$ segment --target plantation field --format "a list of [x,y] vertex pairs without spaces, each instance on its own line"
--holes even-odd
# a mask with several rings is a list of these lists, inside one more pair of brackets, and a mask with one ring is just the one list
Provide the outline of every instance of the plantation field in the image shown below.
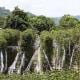
[[0,74],[0,80],[80,80],[80,71],[75,72],[77,71],[48,71],[50,72],[46,72],[41,74],[31,73],[27,73],[23,75],[19,75],[15,74],[8,75]]

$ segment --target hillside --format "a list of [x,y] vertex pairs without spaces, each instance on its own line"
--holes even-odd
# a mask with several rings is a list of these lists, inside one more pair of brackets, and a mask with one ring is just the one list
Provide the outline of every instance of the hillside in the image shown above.
[[6,7],[0,7],[0,17],[2,17],[6,16],[10,14],[10,10],[6,9],[4,8]]

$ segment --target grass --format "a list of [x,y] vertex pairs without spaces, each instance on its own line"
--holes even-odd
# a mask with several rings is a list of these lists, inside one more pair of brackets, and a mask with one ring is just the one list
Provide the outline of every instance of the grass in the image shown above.
[[69,71],[71,70],[65,71],[60,71],[54,70],[56,71],[49,71],[44,73],[40,75],[41,74],[31,73],[27,73],[23,75],[13,74],[10,75],[0,74],[0,80],[80,80],[80,71]]

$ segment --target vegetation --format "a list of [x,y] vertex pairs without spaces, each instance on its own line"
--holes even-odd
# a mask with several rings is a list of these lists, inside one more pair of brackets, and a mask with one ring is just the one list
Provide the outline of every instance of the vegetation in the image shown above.
[[0,17],[0,28],[3,28],[4,27],[4,23],[5,19],[4,17]]
[[41,31],[40,39],[41,37],[42,50],[44,50],[44,51],[47,55],[49,57],[49,61],[51,61],[51,58],[53,54],[52,55],[53,51],[53,39],[51,35],[48,31],[43,31],[42,33]]
[[21,49],[24,53],[25,51],[26,60],[25,64],[26,62],[25,68],[26,66],[29,62],[34,53],[34,49],[35,37],[36,37],[35,34],[34,30],[30,29],[28,29],[24,31],[21,33]]
[[6,47],[7,41],[3,38],[5,37],[0,36],[0,48]]
[[7,46],[10,45],[17,45],[17,43],[19,39],[19,34],[20,36],[19,31],[11,29],[3,29],[0,31],[0,35],[7,41]]
[[0,80],[15,80],[13,79],[18,80],[79,80],[80,79],[79,75],[80,73],[75,71],[54,71],[50,72],[47,72],[41,75],[40,74],[32,73],[28,73],[25,75],[17,75],[15,74],[11,75],[7,75],[1,74],[0,76]]
[[70,28],[75,27],[76,24],[78,24],[79,20],[76,18],[72,16],[68,15],[64,15],[61,19],[60,22],[60,26],[64,27],[65,28]]
[[21,46],[23,47],[23,51],[24,50],[28,51],[26,50],[31,49],[33,48],[30,48],[34,46],[35,38],[35,33],[32,29],[28,29],[23,32],[22,33],[22,38],[21,36],[22,41],[21,42]]
[[28,28],[29,26],[29,24],[27,22],[27,14],[21,10],[17,7],[15,7],[15,9],[12,13],[12,14],[7,17],[6,20],[5,25],[4,23],[5,27],[5,28],[9,28],[21,30],[22,31]]
[[[32,58],[33,54],[34,56],[35,49],[34,44],[36,41],[37,36],[40,37],[40,41],[39,45],[38,45],[40,49],[39,49],[37,53],[41,50],[41,58],[39,54],[38,56],[42,59],[43,59],[42,62],[41,66],[45,66],[41,68],[45,69],[46,67],[46,70],[45,71],[41,71],[44,73],[40,74],[32,73],[32,72],[24,74],[25,75],[14,75],[16,74],[11,75],[7,75],[1,74],[1,75],[0,79],[3,80],[9,79],[11,80],[15,79],[16,80],[79,80],[80,71],[77,70],[80,69],[80,21],[74,17],[70,15],[64,15],[60,20],[59,24],[56,26],[53,20],[50,18],[43,16],[38,16],[31,14],[29,14],[21,10],[17,7],[15,7],[15,9],[11,12],[12,13],[5,18],[4,17],[0,17],[0,28],[4,28],[2,29],[0,29],[0,50],[4,49],[5,50],[6,50],[8,54],[7,57],[7,72],[9,67],[10,67],[14,60],[17,53],[17,52],[21,52],[21,53],[25,54],[24,66],[22,66],[23,71],[24,71]],[[65,61],[63,63],[62,69],[73,69],[73,70],[56,70],[48,71],[47,73],[47,70],[51,70],[44,65],[47,65],[47,62],[48,62],[52,68],[53,67],[55,66],[51,65],[54,57],[55,61],[56,65],[58,65],[59,64],[61,59],[65,57]],[[8,48],[8,46],[17,46],[21,48],[19,50],[17,49]],[[35,55],[34,65],[30,65],[33,66],[37,65],[36,64],[36,61],[37,55]],[[19,66],[22,55],[23,54],[21,54],[19,62],[19,64],[15,64]],[[75,72],[74,70],[74,65],[76,67],[77,64],[77,68]],[[47,61],[46,60],[44,55],[46,55],[48,61]],[[5,54],[3,54],[3,59],[5,56]],[[40,59],[38,59],[38,62],[40,62]],[[58,59],[60,61],[57,63]],[[5,61],[4,59],[3,64]],[[5,53],[4,50],[3,53]]]
[[53,20],[49,18],[47,18],[44,16],[40,16],[36,17],[33,17],[29,19],[30,24],[33,28],[33,29],[38,31],[39,32],[46,30],[49,31],[55,26],[55,24]]

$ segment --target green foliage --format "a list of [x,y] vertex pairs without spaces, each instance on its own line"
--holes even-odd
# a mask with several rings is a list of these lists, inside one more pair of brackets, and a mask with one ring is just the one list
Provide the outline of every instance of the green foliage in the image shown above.
[[0,36],[0,48],[6,47],[7,41],[3,38],[5,37]]
[[53,37],[53,39],[58,45],[63,46],[68,46],[70,40],[71,43],[72,37],[72,33],[71,35],[72,30],[73,29],[69,30],[52,30],[51,33]]
[[[0,32],[0,48],[4,48],[4,50],[6,46],[13,46],[18,45],[18,39],[21,43],[20,42],[21,51],[25,52],[25,58],[26,56],[25,64],[26,66],[23,66],[26,68],[27,65],[30,61],[31,58],[34,53],[34,45],[36,37],[35,32],[38,32],[40,34],[41,46],[40,46],[42,51],[41,53],[45,52],[45,53],[48,57],[51,66],[51,62],[54,55],[57,51],[56,49],[59,48],[59,56],[62,57],[61,55],[63,55],[65,53],[65,61],[64,63],[66,67],[68,63],[68,67],[69,67],[70,61],[72,54],[72,52],[75,47],[75,46],[79,46],[75,49],[73,58],[74,62],[76,60],[77,62],[75,63],[79,64],[80,62],[80,47],[79,49],[80,43],[80,24],[79,20],[74,17],[69,15],[65,15],[61,18],[60,23],[60,25],[55,28],[55,24],[53,20],[44,16],[36,16],[32,14],[31,13],[28,18],[28,15],[28,14],[22,10],[21,10],[17,7],[14,8],[16,9],[12,11],[11,16],[10,14],[7,18],[6,16],[6,20],[4,23],[4,18],[0,17],[0,27],[4,28],[3,27],[3,24],[6,26],[4,27],[9,29],[1,29]],[[56,80],[63,80],[64,76],[70,76],[68,77],[73,76],[71,74],[62,76],[63,73],[66,73],[64,72],[59,72],[55,73],[51,73],[51,75],[55,75],[52,77],[48,75],[50,74],[44,74],[44,80],[50,78]],[[13,62],[17,52],[17,50],[14,50],[13,53],[11,48],[7,48],[8,56],[7,60],[8,64],[8,68],[12,63]],[[32,78],[35,80],[38,78],[41,80],[41,76],[43,80],[43,76],[39,75],[35,77],[35,74],[30,74],[26,77],[28,77],[31,79],[33,79]],[[44,62],[46,63],[46,59],[45,61],[44,58],[43,54],[41,54],[41,61],[43,58],[42,65],[43,66],[45,65]],[[54,47],[53,43],[56,42],[58,47]],[[22,31],[24,31],[20,33],[18,30]],[[31,75],[32,77],[29,77]],[[27,29],[30,28],[32,29]],[[72,77],[70,78],[73,79]],[[65,52],[63,51],[65,50]],[[49,32],[50,31],[52,32]],[[64,50],[63,49],[64,47]],[[16,78],[17,80],[17,77]],[[22,77],[21,78],[22,80]],[[60,78],[57,78],[58,77]]]
[[5,20],[4,27],[4,28],[8,28],[17,29],[21,31],[23,31],[27,29],[28,28],[32,28],[40,32],[44,30],[47,30],[48,31],[52,29],[55,25],[54,21],[50,18],[48,18],[44,16],[38,16],[38,17],[33,15],[33,16],[30,17],[30,15],[22,10],[21,11],[18,7],[14,7],[16,8],[12,11],[11,15],[7,16]]
[[[5,56],[6,53],[4,53],[6,49],[8,55],[7,56],[7,67],[10,67],[13,62],[15,57],[16,57],[17,51],[17,49],[13,49],[6,46],[17,46],[18,44],[18,42],[20,34],[18,30],[10,29],[1,29],[0,32],[0,49],[3,51],[4,55]],[[4,57],[4,61],[5,61],[5,59]]]
[[56,40],[57,43],[61,43],[61,45],[64,41],[64,38],[66,38],[65,31],[61,30],[52,30],[51,33],[53,35],[53,39]]
[[53,38],[52,38],[50,33],[48,31],[45,31],[41,32],[40,38],[41,40],[41,49],[44,50],[44,51],[48,57],[48,58],[50,62],[52,61],[53,49]]
[[32,46],[33,47],[35,39],[35,34],[33,30],[32,29],[28,29],[24,31],[23,30],[21,37],[22,35],[21,42],[21,46],[24,47],[24,51],[25,50],[28,51],[26,50],[31,50]]
[[8,75],[0,74],[0,80],[80,80],[79,73],[80,75],[80,72],[75,71],[71,71],[67,70],[69,71],[55,71],[47,72],[41,75],[40,74],[32,73],[28,73],[25,75],[18,75],[14,74],[12,75]]
[[12,13],[14,16],[18,15],[18,17],[22,18],[24,21],[27,17],[26,11],[25,13],[22,9],[21,11],[18,7],[14,7],[16,8],[12,11]]
[[0,28],[3,28],[5,19],[4,17],[0,17]]
[[[73,50],[75,49],[74,56],[75,56],[74,59],[75,57],[78,62],[79,60],[80,55],[79,57],[80,53],[80,52],[78,48],[79,47],[75,47],[80,45],[80,28],[79,27],[75,27],[75,28],[64,30],[66,29],[62,30],[52,30],[51,32],[53,36],[54,41],[58,44],[59,47],[60,45],[60,49],[62,47],[64,47],[66,55],[65,63],[65,67],[67,67],[68,69],[70,60]],[[77,65],[79,62],[77,63],[76,61]],[[77,59],[78,57],[78,61]],[[60,50],[59,51],[60,53]],[[76,53],[76,51],[77,51],[77,52]],[[61,52],[61,54],[62,54],[62,53]],[[76,56],[77,56],[77,57],[76,58]]]
[[5,28],[9,28],[21,30],[22,31],[28,28],[29,27],[30,27],[27,21],[28,21],[27,14],[23,11],[21,10],[17,7],[15,7],[15,10],[13,10],[12,14],[6,18],[5,27]]
[[20,37],[19,31],[11,29],[5,29],[1,30],[0,34],[1,32],[0,36],[5,37],[3,38],[7,41],[7,45],[17,45],[17,41],[19,40],[19,35]]
[[53,39],[57,41],[57,42],[61,44],[65,44],[69,42],[69,41],[75,44],[78,42],[79,42],[80,33],[79,35],[79,33],[80,29],[75,27],[75,28],[64,30],[66,29],[62,30],[52,30],[51,33],[53,35]]
[[34,47],[35,38],[35,34],[33,30],[32,29],[28,29],[24,31],[23,30],[21,37],[21,47],[23,51],[25,51],[31,58],[30,54],[33,55],[34,50],[33,45]]
[[7,44],[10,45],[17,45],[17,43],[19,39],[20,34],[18,30],[9,29],[5,29],[4,32],[4,36],[7,41]]
[[33,17],[29,19],[29,22],[33,28],[34,29],[40,32],[44,30],[50,31],[52,28],[53,27],[55,26],[54,21],[49,18],[47,18],[44,16],[40,16],[36,17]]
[[46,48],[47,51],[48,47],[47,49],[48,46],[50,48],[52,44],[53,39],[52,38],[49,32],[47,31],[45,31],[41,32],[41,36],[40,34],[41,41],[43,44],[42,45],[44,50]]
[[23,31],[21,35],[21,50],[26,53],[25,54],[26,59],[25,62],[26,60],[25,64],[25,68],[26,68],[28,64],[30,61],[30,60],[34,53],[34,47],[35,37],[35,33],[32,29],[28,29],[24,31]]
[[0,33],[0,48],[6,47],[7,42],[3,35],[2,36],[3,33],[1,32],[3,32],[1,28]]
[[60,22],[60,26],[64,27],[65,28],[70,28],[75,27],[76,24],[78,24],[79,20],[76,18],[72,16],[68,15],[64,15],[61,19]]

